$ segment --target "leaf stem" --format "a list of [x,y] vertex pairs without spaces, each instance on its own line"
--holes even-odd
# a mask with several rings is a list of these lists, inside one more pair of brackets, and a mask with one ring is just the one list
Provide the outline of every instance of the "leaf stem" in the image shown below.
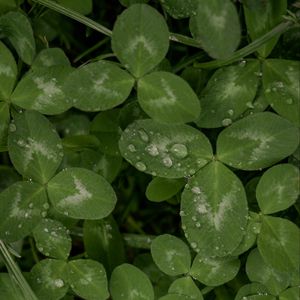
[[0,239],[0,252],[2,255],[3,259],[8,271],[12,274],[13,278],[17,281],[18,286],[22,292],[24,297],[24,300],[38,300],[38,299],[25,279],[17,264],[13,259],[7,247],[4,242]]
[[128,234],[123,234],[123,237],[127,245],[133,248],[146,249],[150,249],[152,241],[157,236],[137,234],[126,233]]
[[208,62],[202,63],[196,63],[195,62],[194,67],[199,68],[216,68],[230,64],[244,58],[246,56],[253,53],[254,52],[271,39],[277,36],[282,34],[291,28],[295,23],[291,21],[284,21],[275,27],[264,35],[254,41],[245,47],[237,51],[230,57],[226,59],[219,59]]

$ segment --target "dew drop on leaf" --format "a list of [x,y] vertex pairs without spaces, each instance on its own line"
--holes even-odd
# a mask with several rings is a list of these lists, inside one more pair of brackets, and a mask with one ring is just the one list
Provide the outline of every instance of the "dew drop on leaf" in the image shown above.
[[136,150],[135,146],[133,144],[129,144],[128,146],[128,150],[131,152],[135,152]]
[[136,165],[135,165],[138,170],[143,172],[144,171],[147,169],[146,165],[142,162],[137,162]]
[[163,158],[163,162],[162,160],[164,166],[168,168],[172,167],[173,163],[172,159],[171,158],[167,156],[168,157]]
[[141,141],[148,142],[149,141],[149,137],[147,133],[143,130],[142,129],[138,131],[139,134],[141,139],[143,140]]
[[15,132],[16,130],[17,129],[15,124],[14,123],[10,123],[9,127],[9,131],[11,132]]
[[222,125],[225,126],[230,126],[228,125],[232,124],[232,120],[230,118],[226,118],[222,120]]
[[150,154],[148,155],[150,155],[154,157],[158,155],[159,155],[159,151],[157,147],[155,145],[151,144],[149,145],[144,149]]
[[170,150],[176,157],[181,158],[185,158],[188,154],[188,150],[186,146],[182,144],[174,144],[171,148]]

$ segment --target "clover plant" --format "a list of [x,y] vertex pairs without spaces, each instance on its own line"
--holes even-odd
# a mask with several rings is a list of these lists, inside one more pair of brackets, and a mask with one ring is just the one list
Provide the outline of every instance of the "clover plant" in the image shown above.
[[300,77],[300,2],[291,0],[151,0],[116,0],[110,1],[82,0],[0,0],[0,298],[10,300],[64,299],[115,300],[297,300],[300,293],[299,175]]

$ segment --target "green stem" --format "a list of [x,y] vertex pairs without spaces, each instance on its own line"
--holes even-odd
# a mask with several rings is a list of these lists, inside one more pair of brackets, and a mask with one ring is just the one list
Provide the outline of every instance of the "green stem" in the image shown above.
[[194,47],[198,48],[202,48],[201,43],[198,41],[190,37],[180,34],[174,33],[170,33],[169,39],[172,41],[180,43],[185,45]]
[[2,254],[4,262],[9,272],[12,274],[24,296],[24,300],[38,300],[38,299],[32,290],[28,283],[23,276],[23,275],[15,261],[13,259],[7,247],[4,242],[0,239],[0,253]]
[[205,295],[209,293],[213,290],[214,290],[215,287],[209,286],[206,287],[201,290],[202,295]]
[[175,66],[174,65],[173,72],[176,73],[177,73],[188,66],[194,63],[195,61],[205,57],[206,55],[206,53],[202,51],[186,58],[181,61]]
[[133,248],[146,249],[150,249],[152,241],[156,236],[140,234],[123,234],[123,237],[127,245]]
[[232,63],[244,58],[246,56],[253,53],[254,52],[271,39],[277,36],[282,34],[291,28],[294,24],[294,22],[290,21],[286,21],[281,23],[270,31],[261,37],[251,43],[245,47],[237,51],[230,57],[226,59],[219,59],[204,63],[198,63],[194,64],[194,67],[199,68],[218,68]]
[[33,238],[30,235],[29,240],[29,242],[33,258],[36,264],[37,263],[39,262],[39,259],[36,249]]

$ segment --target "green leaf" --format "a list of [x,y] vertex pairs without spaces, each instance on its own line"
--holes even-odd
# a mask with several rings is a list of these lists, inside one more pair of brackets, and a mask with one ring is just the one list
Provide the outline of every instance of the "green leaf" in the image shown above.
[[146,3],[150,0],[119,0],[119,1],[122,5],[127,7],[134,4],[139,3]]
[[81,14],[86,15],[91,13],[93,9],[93,4],[92,0],[84,0],[86,1],[78,0],[58,0],[57,2],[63,6],[67,8],[69,8]]
[[300,99],[299,95],[300,91],[299,83],[300,73],[300,62],[296,61],[276,59],[269,59],[264,61],[263,68],[263,82],[265,93],[266,98],[272,107],[276,112],[284,117],[296,125],[300,127],[300,114],[299,109],[300,103]]
[[64,86],[64,90],[69,99],[73,103],[74,107],[84,111],[97,111],[110,109],[124,102],[130,93],[134,83],[134,79],[128,73],[112,63],[104,61],[98,61],[100,62],[91,63],[77,69],[68,77]]
[[81,219],[100,219],[109,215],[113,210],[117,200],[114,191],[108,182],[101,176],[89,170],[81,168],[69,168],[63,170],[48,182],[48,192],[49,198],[56,210],[72,218]]
[[[22,293],[14,280],[12,280],[11,276],[7,273],[0,273],[0,298],[2,299],[17,300],[24,299],[24,295]],[[0,3],[0,7],[1,9],[1,5]]]
[[152,118],[157,121],[164,123],[184,123],[192,121],[196,119],[200,112],[200,103],[197,96],[188,83],[178,76],[168,72],[159,71],[151,73],[142,78],[138,82],[138,100],[143,110]]
[[17,171],[25,177],[44,184],[54,175],[62,160],[63,154],[61,140],[51,124],[46,117],[37,112],[31,111],[23,111],[25,112],[14,114],[14,123],[10,123],[10,131],[8,141],[8,147],[10,158]]
[[256,193],[257,200],[261,211],[265,214],[271,214],[286,209],[295,203],[299,195],[299,188],[300,176],[298,168],[290,164],[281,164],[272,167],[265,172],[261,178],[257,186]]
[[231,257],[217,258],[218,257],[212,258],[207,257],[203,258],[199,253],[194,259],[190,273],[191,276],[199,281],[204,284],[210,286],[216,286],[221,285],[233,279],[237,274],[239,270],[240,266],[240,262],[238,258]]
[[0,152],[8,151],[7,150],[7,140],[8,130],[10,119],[9,106],[8,104],[4,102],[0,102]]
[[219,256],[225,256],[233,251],[240,243],[245,233],[245,229],[248,214],[246,197],[244,188],[238,177],[229,169],[220,162],[215,161],[210,163],[196,173],[189,181],[182,194],[181,209],[180,213],[182,222],[182,227],[193,249],[198,252],[204,257]]
[[43,219],[35,228],[33,231],[33,234],[36,244],[38,250],[45,255],[48,256],[59,259],[67,259],[70,253],[71,249],[71,244],[72,242],[70,236],[66,227],[60,222],[55,220],[49,219]]
[[17,75],[17,66],[15,60],[13,56],[7,47],[0,41],[0,87],[1,85],[0,94],[0,100],[5,101],[9,101],[9,98],[12,91],[14,87]]
[[104,265],[107,272],[110,275],[114,268],[119,265],[125,262],[125,250],[124,245],[123,238],[120,233],[118,226],[115,220],[111,216],[102,220],[92,221],[88,220],[84,222],[83,231],[83,238],[85,250],[89,258],[99,261]]
[[142,300],[154,300],[154,293],[152,285],[149,279],[144,272],[132,265],[128,264],[123,264],[115,268],[111,276],[110,283],[110,289],[111,295],[113,300]]
[[189,271],[191,263],[191,255],[188,246],[180,239],[174,236],[168,234],[164,234],[157,237],[152,241],[151,246],[151,254],[154,261],[161,271],[162,271],[168,275],[174,276],[187,273]]
[[61,299],[67,293],[69,286],[67,282],[67,263],[61,260],[45,259],[34,265],[30,273],[30,284],[39,299],[56,300]]
[[[286,11],[287,7],[287,0],[271,0],[267,1],[251,0],[243,1],[243,5],[248,34],[250,35],[252,42],[268,32],[281,22]],[[262,47],[257,50],[260,56],[265,57],[269,55],[276,44],[278,40],[279,36],[278,36],[265,43]]]
[[92,300],[104,300],[109,297],[108,288],[108,284],[106,276],[105,268],[99,262],[88,259],[81,259],[77,260],[73,260],[68,263],[68,281],[73,291],[79,296],[85,299]]
[[49,206],[47,202],[47,197],[43,186],[32,182],[18,182],[5,189],[0,195],[0,238],[9,242],[16,241],[23,238],[29,234],[40,221],[45,214]]
[[292,287],[283,292],[279,295],[279,300],[295,300],[299,299],[300,289],[299,287]]
[[35,58],[33,63],[31,66],[31,68],[49,67],[54,66],[71,66],[70,62],[63,50],[60,48],[47,48],[40,51]]
[[140,171],[157,176],[168,178],[179,178],[193,174],[211,160],[212,156],[212,149],[209,141],[205,135],[199,131],[187,125],[170,125],[158,123],[149,119],[147,120],[139,120],[128,126],[123,133],[119,142],[119,145],[122,156]]
[[281,273],[276,270],[265,263],[259,252],[257,248],[252,250],[248,256],[246,266],[246,271],[248,278],[252,281],[261,283],[267,287],[271,294],[277,295],[289,286],[289,277],[287,273]]
[[0,0],[0,15],[6,12],[11,10],[15,10],[17,6],[15,0]]
[[198,0],[187,0],[183,1],[179,0],[160,0],[161,4],[168,14],[170,14],[173,18],[178,19],[186,18],[191,16],[194,15],[197,8],[198,2]]
[[29,19],[23,14],[19,12],[8,12],[8,13],[0,17],[0,27],[15,49],[20,57],[25,63],[30,65],[33,61],[35,54],[35,42],[31,25]]
[[146,197],[151,201],[155,202],[159,202],[170,199],[170,198],[174,196],[181,190],[185,183],[185,179],[172,179],[156,177],[148,184],[146,191]]
[[171,285],[168,291],[169,294],[173,294],[171,293],[177,294],[182,296],[186,296],[191,300],[203,300],[203,297],[200,291],[190,276],[187,277],[183,277],[175,280]]
[[269,112],[263,112],[251,115],[236,122],[229,127],[222,131],[218,137],[217,144],[217,156],[219,160],[233,167],[244,170],[255,170],[267,167],[279,161],[293,153],[296,149],[298,145],[299,135],[298,129],[292,124],[276,114]]
[[167,53],[169,46],[169,34],[168,27],[163,17],[152,7],[146,4],[134,4],[124,11],[118,18],[114,25],[112,36],[112,48],[114,52],[123,65],[137,78],[141,77],[160,63]]
[[65,80],[72,70],[72,68],[68,66],[52,66],[50,67],[41,67],[33,69],[26,74],[18,84],[11,97],[12,103],[17,105],[25,109],[35,110],[41,113],[49,115],[57,115],[71,108],[71,104],[68,100],[62,88]]
[[281,272],[298,272],[299,268],[300,259],[299,255],[300,251],[300,237],[299,228],[293,223],[289,220],[275,217],[264,216],[261,230],[257,242],[259,251],[264,261],[272,267],[277,270]]
[[197,121],[198,127],[213,128],[229,125],[251,106],[256,94],[259,80],[258,74],[260,69],[259,63],[257,60],[238,64],[240,65],[231,66],[218,69],[209,80],[205,88],[200,95],[201,106],[202,108],[201,113]]
[[194,38],[200,41],[204,50],[212,57],[218,59],[224,59],[230,56],[235,51],[239,44],[240,40],[240,27],[239,18],[234,4],[229,0],[213,0],[209,1],[203,0],[198,0],[198,7],[196,11],[196,15],[191,17],[190,22],[190,30]]
[[268,290],[264,285],[257,283],[253,283],[249,284],[246,284],[241,287],[238,292],[234,300],[245,300],[245,298],[248,300],[276,300],[276,297],[274,296],[269,295],[269,291]]

